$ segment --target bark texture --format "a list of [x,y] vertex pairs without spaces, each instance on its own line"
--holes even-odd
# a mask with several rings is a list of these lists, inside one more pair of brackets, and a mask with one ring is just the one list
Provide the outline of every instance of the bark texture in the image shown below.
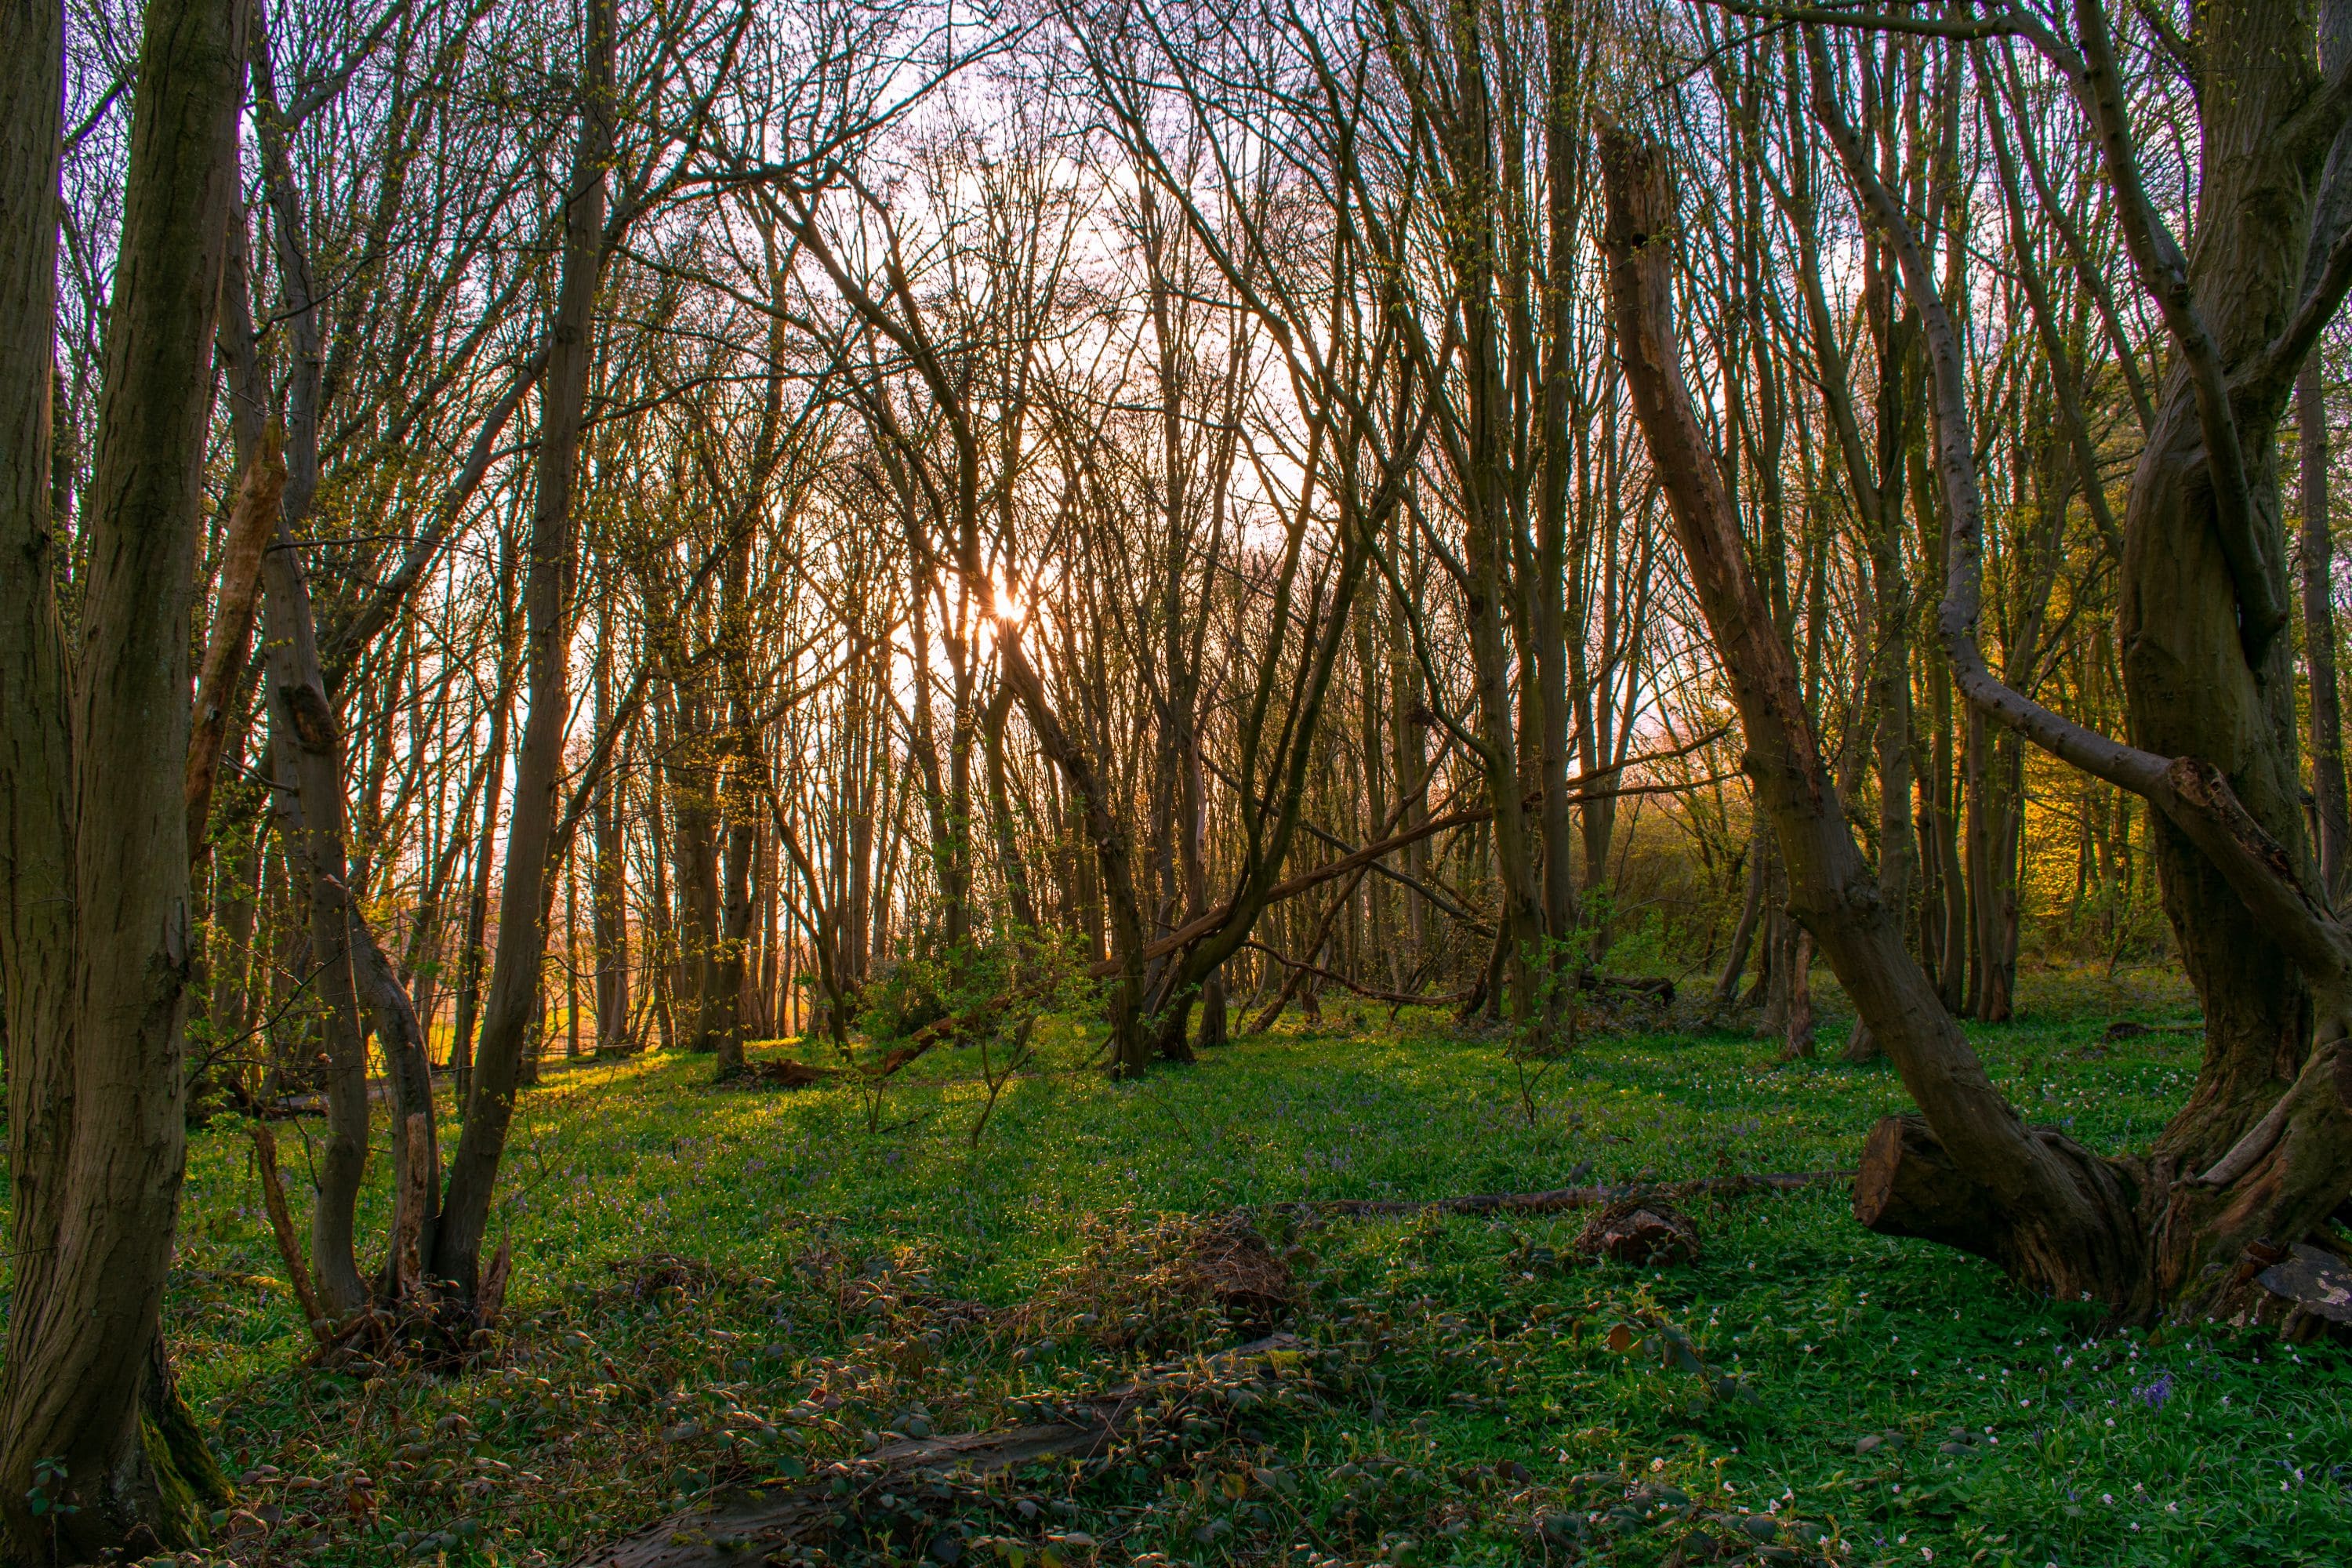
[[[188,1543],[203,1529],[198,1490],[215,1479],[160,1362],[160,1317],[184,1160],[184,1022],[191,964],[185,765],[191,724],[191,616],[215,318],[236,169],[234,130],[242,93],[245,13],[237,0],[158,0],[147,9],[106,343],[98,442],[79,531],[89,551],[80,617],[69,648],[55,596],[58,520],[49,516],[50,385],[64,20],[55,5],[10,6],[0,27],[11,66],[0,83],[0,990],[6,997],[16,1274],[0,1391],[0,1518],[16,1556],[70,1562]],[[43,1500],[70,1507],[31,1512],[39,1461]]]

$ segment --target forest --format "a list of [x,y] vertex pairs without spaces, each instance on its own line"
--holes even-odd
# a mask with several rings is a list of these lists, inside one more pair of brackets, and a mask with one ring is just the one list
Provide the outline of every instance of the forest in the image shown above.
[[723,1564],[2340,1563],[2352,1557],[2352,862],[2332,500],[2351,467],[2352,0],[11,0],[0,12],[0,999],[9,1236],[0,1264],[0,1563],[718,1568]]

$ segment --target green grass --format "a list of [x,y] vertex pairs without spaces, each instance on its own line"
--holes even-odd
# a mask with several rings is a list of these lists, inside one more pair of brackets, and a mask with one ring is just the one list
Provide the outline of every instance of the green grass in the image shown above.
[[[1146,1299],[1132,1272],[1191,1234],[1159,1220],[1322,1197],[1421,1197],[1559,1185],[1583,1163],[1601,1180],[1850,1167],[1871,1121],[1907,1103],[1889,1068],[1773,1062],[1770,1046],[1728,1033],[1658,1033],[1600,1038],[1545,1079],[1530,1125],[1498,1046],[1429,1014],[1395,1024],[1331,1013],[1322,1029],[1255,1039],[1128,1086],[1083,1069],[1084,1037],[1055,1035],[972,1150],[976,1064],[942,1052],[907,1075],[872,1136],[850,1090],[714,1090],[698,1059],[573,1068],[526,1100],[500,1215],[516,1255],[515,1306],[497,1364],[461,1377],[354,1379],[296,1367],[302,1343],[238,1126],[218,1123],[195,1138],[169,1327],[186,1387],[245,1486],[223,1552],[242,1563],[557,1563],[733,1479],[796,1472],[917,1423],[948,1432],[1013,1421],[1025,1394],[1115,1385],[1139,1360],[1232,1340],[1194,1301]],[[2024,1299],[1973,1258],[1861,1232],[1837,1188],[1698,1205],[1706,1250],[1693,1266],[1642,1271],[1571,1258],[1582,1217],[1258,1220],[1301,1279],[1297,1331],[1334,1348],[1310,1398],[1202,1419],[1075,1490],[1042,1484],[952,1524],[836,1546],[834,1561],[1024,1562],[1360,1563],[1769,1561],[2039,1564],[2345,1563],[2352,1552],[2352,1354],[2225,1331],[2103,1334],[2087,1307]],[[2027,991],[2030,1023],[1974,1032],[1990,1071],[2029,1112],[2105,1150],[2143,1142],[2193,1078],[2198,1037],[2167,1033],[2099,1045],[2108,1018],[2179,1016],[2182,997],[2052,975]],[[954,1334],[940,1303],[969,1299],[1002,1310],[991,1328]],[[291,1185],[302,1187],[300,1139],[280,1131]],[[624,1266],[662,1253],[709,1269]]]

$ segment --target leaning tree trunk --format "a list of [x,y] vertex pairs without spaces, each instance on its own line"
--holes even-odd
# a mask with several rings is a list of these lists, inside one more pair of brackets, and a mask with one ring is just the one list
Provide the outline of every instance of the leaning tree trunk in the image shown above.
[[2116,1223],[2131,1210],[2131,1194],[2118,1174],[2072,1141],[2026,1124],[1995,1089],[1905,942],[1900,923],[1862,857],[1823,760],[1790,653],[1748,564],[1748,548],[1715,455],[1706,443],[1683,378],[1672,313],[1675,189],[1662,152],[1612,128],[1602,140],[1607,215],[1604,242],[1619,354],[1697,597],[1740,714],[1756,800],[1774,828],[1787,882],[1788,911],[1810,931],[1956,1164],[1971,1180],[1970,1202],[2003,1216],[2000,1256],[2013,1276],[2054,1295],[2110,1294],[2116,1281],[2142,1275],[2138,1238]]
[[146,12],[105,348],[98,447],[82,515],[87,558],[72,654],[58,613],[49,459],[64,26],[60,7],[33,0],[0,18],[0,994],[5,994],[15,1278],[0,1387],[0,1518],[10,1555],[30,1562],[143,1555],[197,1538],[218,1475],[171,1389],[158,1336],[184,1163],[184,1023],[192,960],[184,774],[192,718],[189,636],[212,374],[212,339],[236,171],[247,14],[239,0],[154,0]]
[[[2313,894],[2294,791],[2292,713],[2279,713],[2285,600],[2271,444],[2299,357],[2352,283],[2352,240],[2331,252],[2326,282],[2293,305],[2305,269],[2241,256],[2252,274],[2269,272],[2274,319],[2293,321],[2275,340],[2261,320],[2217,336],[2208,326],[2250,281],[2237,273],[2200,299],[2189,265],[2139,187],[2104,16],[2084,0],[2082,95],[2098,128],[2129,251],[2179,351],[2134,486],[2126,573],[2166,590],[2174,612],[2156,627],[2147,598],[2126,602],[2127,670],[2148,688],[2133,705],[2136,726],[2156,715],[2179,737],[2197,733],[2206,709],[2181,700],[2184,679],[2236,717],[2236,732],[2201,731],[2242,770],[2240,784],[2210,759],[2120,744],[2044,708],[1993,677],[1977,643],[1983,516],[1960,342],[1909,222],[1873,175],[1841,108],[1820,33],[1806,36],[1816,107],[1871,217],[1894,244],[1929,349],[1937,472],[1947,510],[1947,582],[1937,630],[1957,685],[1973,710],[2077,767],[2148,798],[2165,826],[2168,909],[2209,1008],[2208,1059],[2196,1093],[2147,1155],[2084,1164],[2103,1213],[2084,1289],[2125,1314],[2244,1311],[2248,1283],[2326,1220],[2352,1190],[2352,932]],[[1969,1134],[1923,1100],[1924,1121],[1891,1118],[1874,1132],[1856,1192],[1857,1214],[1882,1232],[1933,1237],[1990,1256],[2029,1282],[2042,1282],[2018,1243],[2042,1235],[2045,1215],[2016,1207],[1992,1188],[2004,1173],[1961,1143]],[[2205,152],[2231,156],[2223,197],[2262,205],[2265,217],[2207,210],[2199,265],[2231,241],[2248,247],[2305,184],[2281,189],[2283,124],[2254,139],[2209,101],[2220,121]],[[2222,31],[2257,34],[2242,88],[2270,71],[2310,71],[2271,37],[2278,18],[2233,13]],[[2317,1049],[2279,1015],[2318,1003]],[[2270,974],[2284,996],[2250,996],[2251,974]],[[2329,124],[2308,159],[2313,174],[2336,126]],[[2172,662],[2146,655],[2151,640]]]

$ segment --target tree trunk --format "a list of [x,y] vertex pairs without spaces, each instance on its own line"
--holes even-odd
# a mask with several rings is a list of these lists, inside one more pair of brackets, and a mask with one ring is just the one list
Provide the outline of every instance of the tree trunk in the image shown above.
[[1120,967],[1107,999],[1115,1069],[1123,1076],[1135,1076],[1149,1068],[1154,1043],[1142,1026],[1145,942],[1141,913],[1137,904],[1129,850],[1124,832],[1113,816],[1095,763],[1065,731],[1015,636],[1009,627],[1000,633],[1000,667],[1023,705],[1041,750],[1058,767],[1069,787],[1072,806],[1095,850],[1093,860],[1108,910],[1111,950]]
[[281,533],[264,567],[268,584],[265,626],[268,644],[270,739],[279,786],[271,795],[289,867],[296,869],[310,946],[308,974],[326,1046],[327,1137],[319,1163],[309,1248],[319,1293],[329,1311],[339,1318],[358,1310],[368,1299],[356,1259],[355,1214],[369,1148],[367,1051],[352,965],[341,740],[334,713],[320,686],[305,678],[318,667],[306,593],[292,542]]
[[703,719],[703,695],[697,685],[684,681],[673,686],[670,731],[662,746],[668,785],[674,878],[680,904],[677,961],[679,996],[693,999],[691,1020],[685,1033],[685,1048],[703,1052],[716,1047],[713,1011],[720,937],[722,870],[718,839],[717,760],[710,754],[717,742]]
[[657,768],[648,773],[645,827],[652,884],[649,903],[651,927],[647,972],[652,991],[652,1006],[660,1049],[667,1053],[677,1047],[677,1035],[674,1015],[677,936],[665,849],[664,795]]
[[[285,477],[284,463],[267,438],[244,458],[244,472],[226,532],[216,612],[209,630],[196,689],[194,724],[184,788],[192,852],[200,858],[219,765],[229,743],[232,714],[243,686],[248,647],[259,593],[264,546],[275,534]],[[225,279],[224,291],[245,287],[241,276]]]
[[1763,910],[1770,829],[1759,817],[1751,835],[1751,847],[1748,858],[1741,910],[1727,950],[1725,961],[1714,988],[1711,1005],[1716,1013],[1727,1012],[1738,1004],[1739,989]]
[[[1398,799],[1410,803],[1402,822],[1407,830],[1417,826],[1426,816],[1425,784],[1429,770],[1424,731],[1433,717],[1425,703],[1420,668],[1412,654],[1402,616],[1392,616],[1389,642],[1391,747]],[[1402,897],[1407,952],[1402,956],[1407,969],[1417,969],[1425,959],[1429,939],[1429,905],[1424,896],[1409,889]],[[1402,851],[1402,870],[1414,882],[1426,881],[1430,868],[1428,841],[1416,839]]]
[[1000,683],[982,713],[982,737],[992,830],[1013,919],[1023,928],[1033,931],[1040,923],[1021,848],[1007,776],[1004,731],[1013,696],[1010,687]]
[[214,859],[211,879],[213,954],[209,968],[210,993],[205,1007],[214,1061],[204,1079],[216,1083],[225,1079],[228,1094],[240,1104],[246,1104],[253,1085],[231,1058],[232,1047],[245,1044],[255,978],[252,954],[260,901],[259,874],[261,860],[254,834],[241,826],[226,838]]
[[2140,1241],[2116,1223],[2132,1210],[2128,1188],[2109,1168],[2040,1142],[1999,1093],[1945,1011],[1862,857],[1824,763],[1790,654],[1748,565],[1748,550],[1717,465],[1692,411],[1672,321],[1672,244],[1675,203],[1665,161],[1657,150],[1612,129],[1603,135],[1608,279],[1621,358],[1697,597],[1732,686],[1748,746],[1747,770],[1780,846],[1791,914],[1808,929],[1954,1160],[1979,1179],[2010,1221],[2013,1274],[2035,1287],[2068,1297],[2094,1288],[2102,1296],[2137,1269]]
[[1793,921],[1787,951],[1787,997],[1784,1005],[1780,1058],[1784,1061],[1810,1058],[1815,1055],[1813,1005],[1810,986],[1811,970],[1814,955],[1814,942],[1811,932]]
[[[1571,627],[1566,602],[1571,493],[1571,425],[1583,428],[1575,396],[1580,310],[1572,287],[1581,235],[1583,123],[1578,73],[1582,18],[1555,0],[1543,7],[1548,107],[1543,130],[1546,197],[1545,356],[1538,418],[1535,581],[1528,587],[1538,700],[1524,703],[1539,725],[1544,921],[1549,936],[1562,942],[1581,924],[1581,900],[1571,847],[1578,837],[1568,784],[1571,714],[1570,636],[1582,638],[1583,626]],[[1610,799],[1583,802],[1584,883],[1597,887],[1605,872]],[[1582,965],[1587,956],[1558,954],[1559,962]],[[1556,1006],[1566,988],[1552,987]]]
[[[0,1391],[0,1521],[23,1561],[144,1555],[198,1539],[216,1475],[160,1363],[160,1320],[184,1163],[184,1023],[191,958],[185,771],[191,726],[189,638],[215,318],[235,182],[247,14],[238,0],[157,0],[147,8],[108,323],[98,444],[81,532],[89,551],[71,655],[57,602],[50,431],[64,28],[60,8],[34,0],[0,18],[9,68],[0,79],[0,1005],[6,1008],[14,1283]],[[49,1512],[32,1513],[36,1464]]]
[[[2291,648],[2281,638],[2251,668],[2240,639],[2238,606],[2200,492],[2204,445],[2189,393],[2178,374],[2168,381],[2128,504],[2122,625],[2130,738],[2137,746],[2160,754],[2197,756],[2217,767],[2263,831],[2287,849],[2300,871],[2308,860],[2294,737]],[[2311,1004],[2305,979],[2269,933],[2252,924],[2225,875],[2163,813],[2150,824],[2160,887],[2181,960],[2204,1005],[2207,1050],[2190,1101],[2160,1139],[2160,1149],[2200,1169],[2219,1158],[2278,1098],[2303,1061]],[[2250,438],[2249,454],[2266,453],[2271,443]]]
[[712,1049],[717,1053],[716,1073],[721,1081],[740,1076],[745,1068],[742,999],[747,981],[747,966],[753,902],[751,870],[756,849],[755,826],[748,815],[728,826],[722,895],[722,921],[713,967],[713,983],[706,1000],[706,1018]]
[[[2158,756],[2192,757],[2218,768],[2246,811],[2303,872],[2310,858],[2301,805],[2291,646],[2257,614],[2260,598],[2284,594],[2275,433],[2283,395],[2231,395],[2246,518],[2237,527],[2224,515],[2193,354],[2174,355],[2128,494],[2120,615],[2129,739]],[[2227,363],[2252,358],[2273,336],[2305,278],[2313,169],[2284,147],[2282,130],[2316,91],[2309,10],[2271,4],[2215,14],[2200,26],[2200,67],[2231,89],[2200,100],[2201,163],[2195,253],[2179,270],[2207,348]],[[2189,1105],[2159,1139],[2159,1151],[2200,1166],[2218,1157],[2277,1100],[2305,1056],[2310,1002],[2306,982],[2270,933],[2251,925],[2227,879],[2165,813],[2151,824],[2160,885],[2180,956],[2205,1005],[2206,1055]],[[2095,65],[2109,52],[2103,16],[2091,45]],[[2251,568],[2240,558],[2249,546],[2261,562]],[[2096,79],[2114,85],[2111,60]]]
[[[1877,478],[1870,537],[1874,645],[1870,675],[1870,703],[1875,714],[1875,757],[1878,778],[1878,878],[1885,897],[1901,926],[1908,930],[1915,859],[1911,813],[1913,726],[1909,623],[1912,607],[1902,548],[1906,420],[1913,323],[1894,311],[1881,265],[1874,292],[1874,321],[1880,345]],[[1849,1063],[1865,1063],[1882,1055],[1866,1025],[1858,1016],[1841,1057]]]
[[[1978,645],[1983,517],[1962,347],[1909,223],[1861,161],[1819,32],[1805,36],[1816,104],[1872,216],[1895,247],[1929,346],[1948,566],[1938,637],[1969,708],[2070,763],[2149,799],[2175,854],[2167,900],[2208,1003],[2208,1057],[2197,1092],[2146,1159],[2095,1160],[2045,1132],[2021,1149],[1971,1147],[1977,1130],[1920,1096],[1934,1151],[1882,1126],[1873,1148],[1892,1151],[1857,1188],[1857,1216],[1892,1234],[1929,1234],[1927,1218],[1898,1200],[1905,1163],[1944,1158],[1983,1193],[1958,1200],[1998,1217],[1996,1236],[1969,1241],[2026,1282],[2058,1289],[2047,1252],[2057,1217],[2084,1251],[2068,1271],[2085,1292],[2127,1316],[2162,1309],[2185,1316],[2237,1311],[2265,1248],[2298,1240],[2352,1194],[2352,933],[2308,893],[2310,866],[2300,838],[2276,837],[2263,816],[2299,834],[2288,689],[2276,484],[2269,450],[2298,355],[2292,329],[2273,346],[2273,307],[2294,285],[2295,259],[2276,255],[2280,203],[2302,199],[2301,172],[2279,153],[2285,117],[2310,102],[2310,62],[2279,33],[2285,12],[2231,13],[2204,35],[2209,62],[2231,67],[2233,94],[2203,100],[2209,176],[2200,193],[2200,266],[2228,257],[2230,270],[2200,289],[2139,184],[2106,21],[2093,0],[2082,0],[2083,97],[2095,121],[2133,263],[2163,313],[2177,353],[2135,484],[2126,540],[2124,633],[2135,720],[2231,744],[2242,786],[2210,760],[2120,744],[2042,706],[1993,677]],[[2247,1010],[2216,1029],[2215,1004],[2244,1005],[2249,972],[2273,970],[2297,1011],[2313,986],[2326,1006],[2323,1034],[2282,1094],[2248,1088],[2251,1073],[2304,1050],[2303,1037],[2249,1029]],[[2020,1168],[2074,1173],[2080,1204],[2065,1206],[2063,1186],[2007,1194]],[[2287,313],[2317,323],[2340,300],[2313,295]],[[2202,675],[2202,700],[2180,701],[2183,671]],[[2342,126],[2341,108],[2318,124],[2329,140]],[[2248,357],[2233,378],[2222,344]],[[2234,715],[2234,735],[2210,727]]]
[[1982,715],[1971,710],[1968,721],[1967,775],[1969,902],[1974,916],[1969,1014],[1984,1023],[2004,1023],[2011,1018],[2016,952],[2016,858],[2020,804],[2013,787],[2021,758],[2013,734],[1988,731]]
[[2307,675],[2313,788],[2322,887],[2332,902],[2345,897],[2347,839],[2352,839],[2352,808],[2348,808],[2336,661],[2332,568],[2333,548],[2328,481],[2329,446],[2320,358],[2315,350],[2296,382],[2300,467],[2302,611]]
[[575,859],[567,859],[561,873],[564,910],[564,940],[562,962],[564,970],[565,1056],[567,1062],[578,1060],[581,1056],[580,1004],[580,928],[578,915],[578,868]]
[[[458,974],[450,1051],[451,1085],[461,1107],[467,1101],[472,1079],[473,1049],[479,1013],[491,880],[505,778],[510,716],[513,704],[513,664],[502,646],[498,689],[493,696],[489,724],[487,780],[458,963]],[[508,581],[502,560],[501,584]]]
[[545,374],[525,599],[529,707],[520,757],[501,899],[497,955],[462,1135],[453,1160],[432,1273],[474,1297],[494,1185],[511,1118],[524,1042],[536,1011],[545,946],[545,888],[569,710],[570,595],[574,564],[573,490],[593,342],[594,305],[603,248],[605,169],[614,135],[614,0],[588,0],[581,131],[572,170],[562,277]]
[[[597,1027],[595,1051],[600,1060],[631,1055],[636,1047],[630,1026],[631,998],[625,850],[622,794],[618,782],[609,779],[599,789],[592,813],[591,937],[594,962],[594,1004]],[[600,655],[596,669],[596,711],[600,732],[612,723],[609,654],[600,638]]]
[[[1959,852],[1959,811],[1955,791],[1954,719],[1950,672],[1939,650],[1932,650],[1925,661],[1929,687],[1932,737],[1926,771],[1919,779],[1924,858],[1929,871],[1920,907],[1921,946],[1946,1008],[1957,1016],[1966,1008],[1968,949],[1967,880]],[[1938,542],[1930,559],[1931,573],[1942,573],[1942,549]],[[1939,539],[1941,531],[1929,529]]]

